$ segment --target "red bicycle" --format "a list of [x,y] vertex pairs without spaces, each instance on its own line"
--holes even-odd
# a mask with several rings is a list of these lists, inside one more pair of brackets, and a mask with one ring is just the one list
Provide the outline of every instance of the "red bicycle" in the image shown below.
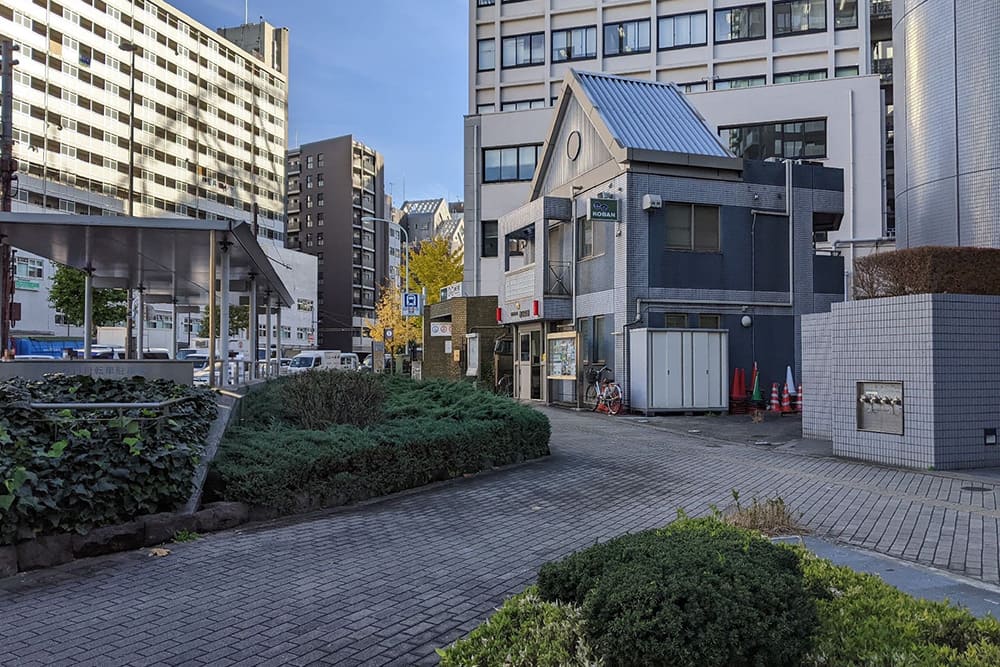
[[593,411],[602,412],[612,415],[617,415],[621,411],[623,402],[623,393],[621,387],[612,379],[607,377],[614,372],[609,367],[603,366],[599,371],[592,368],[587,371],[587,386],[584,401]]

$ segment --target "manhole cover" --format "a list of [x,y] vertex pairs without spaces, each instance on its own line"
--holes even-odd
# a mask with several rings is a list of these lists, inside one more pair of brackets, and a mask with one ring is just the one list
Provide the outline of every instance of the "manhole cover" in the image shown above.
[[961,487],[962,491],[979,492],[987,492],[993,490],[987,487],[970,485],[971,486],[965,486]]

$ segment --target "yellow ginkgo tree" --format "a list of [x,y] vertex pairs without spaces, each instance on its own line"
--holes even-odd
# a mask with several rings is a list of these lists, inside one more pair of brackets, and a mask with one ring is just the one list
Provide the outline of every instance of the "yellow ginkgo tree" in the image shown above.
[[452,251],[450,241],[440,237],[420,242],[419,248],[409,251],[409,269],[412,291],[421,291],[426,289],[426,304],[432,304],[439,302],[441,288],[463,280],[463,255],[461,251]]
[[[397,354],[405,351],[410,342],[418,342],[421,336],[422,318],[418,317],[403,318],[401,309],[402,297],[402,289],[393,282],[390,282],[380,290],[380,294],[375,306],[376,322],[365,320],[365,326],[370,329],[370,336],[374,341],[384,343],[386,353]],[[387,340],[385,334],[387,329],[392,329],[392,340]]]

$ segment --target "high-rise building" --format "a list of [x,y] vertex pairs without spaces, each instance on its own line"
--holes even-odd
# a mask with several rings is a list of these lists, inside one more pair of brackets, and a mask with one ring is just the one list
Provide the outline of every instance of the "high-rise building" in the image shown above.
[[301,145],[287,152],[288,227],[287,246],[318,257],[318,292],[317,305],[318,343],[320,348],[360,352],[371,352],[371,341],[361,336],[365,320],[374,321],[377,291],[389,276],[389,225],[386,218],[383,158],[381,154],[349,135]]
[[[18,181],[13,210],[105,215],[133,214],[139,216],[249,221],[256,217],[261,240],[284,244],[285,155],[287,146],[287,31],[263,23],[232,29],[239,45],[194,19],[161,0],[67,0],[61,3],[0,0],[0,33],[11,38],[19,48],[13,83],[13,139]],[[17,252],[26,275],[17,287],[16,300],[22,303],[25,317],[13,332],[67,333],[57,314],[49,313],[46,298],[52,267],[29,253]],[[300,319],[292,308],[282,323],[294,330],[311,328],[311,315],[305,311]],[[259,42],[268,48],[267,58],[251,52]],[[302,295],[310,302],[316,293]]]
[[848,193],[841,230],[817,235],[817,243],[839,242],[851,261],[858,241],[888,236],[882,122],[886,112],[878,77],[872,76],[871,0],[581,0],[470,0],[469,47],[469,108],[465,123],[466,289],[469,294],[495,294],[499,272],[497,219],[526,201],[540,149],[553,120],[552,110],[563,81],[570,69],[676,83],[728,147],[739,157],[807,160],[845,169]]
[[1000,247],[1000,95],[1000,80],[997,75],[997,60],[1000,55],[1000,4],[992,0],[931,0],[921,3],[895,3],[894,20],[896,99],[896,198],[900,245],[905,247],[930,245]]

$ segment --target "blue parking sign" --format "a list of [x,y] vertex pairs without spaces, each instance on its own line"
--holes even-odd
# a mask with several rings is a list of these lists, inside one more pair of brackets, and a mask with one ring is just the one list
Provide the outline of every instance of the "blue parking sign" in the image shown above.
[[412,293],[408,292],[403,294],[402,305],[402,315],[405,317],[415,317],[420,315],[421,297],[420,293]]

